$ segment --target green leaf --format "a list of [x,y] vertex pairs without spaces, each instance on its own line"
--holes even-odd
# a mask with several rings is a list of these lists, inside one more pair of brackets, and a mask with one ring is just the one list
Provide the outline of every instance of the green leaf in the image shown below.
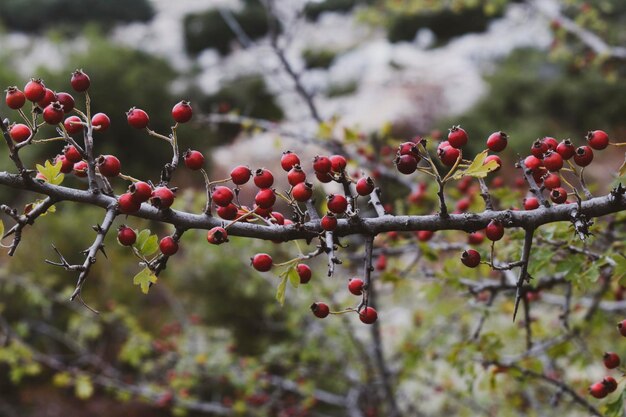
[[286,272],[288,279],[293,288],[298,288],[300,284],[300,278],[295,267],[295,265],[292,265]]
[[94,390],[93,385],[89,376],[85,375],[79,375],[76,380],[75,385],[75,395],[82,400],[86,400],[92,396]]
[[44,166],[37,164],[36,167],[39,173],[45,177],[45,181],[51,184],[55,185],[59,185],[63,182],[64,178],[64,174],[61,173],[62,162],[59,159],[54,165],[48,160],[46,160]]
[[155,235],[151,235],[150,229],[145,229],[140,231],[135,242],[134,247],[138,250],[140,254],[147,257],[153,254],[158,248],[158,237]]
[[615,401],[607,404],[604,413],[605,417],[623,417],[624,413],[624,389],[622,391]]
[[146,267],[136,275],[133,279],[133,283],[140,286],[141,290],[144,294],[148,294],[150,285],[150,283],[156,283],[158,279],[150,269]]
[[496,161],[491,161],[486,164],[483,164],[484,160],[487,156],[488,150],[484,150],[484,151],[478,154],[467,169],[460,171],[456,172],[452,177],[452,179],[456,180],[460,179],[464,176],[471,176],[477,178],[482,178],[486,177],[488,173],[493,171],[497,169],[498,165]]
[[5,230],[3,222],[0,219],[0,240],[4,234],[4,230]]
[[282,305],[280,306],[284,305],[287,281],[288,279],[286,274],[281,280],[280,284],[278,286],[276,294],[276,300]]
[[621,285],[626,285],[626,257],[618,254],[610,258],[615,262],[613,273],[614,277],[618,280]]

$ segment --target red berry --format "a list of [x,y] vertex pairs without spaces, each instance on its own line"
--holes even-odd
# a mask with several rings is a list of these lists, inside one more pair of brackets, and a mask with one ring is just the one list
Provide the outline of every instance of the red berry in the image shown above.
[[72,172],[74,164],[73,162],[67,159],[65,155],[61,154],[62,155],[57,155],[55,158],[55,164],[60,161],[61,163],[61,168],[60,172],[64,174],[68,174],[68,173]]
[[306,182],[297,183],[293,188],[291,193],[293,198],[297,201],[301,202],[305,202],[311,198],[313,192],[312,189],[312,184]]
[[28,82],[24,88],[24,94],[26,98],[30,101],[35,103],[41,100],[45,97],[46,92],[46,88],[41,79],[33,79]]
[[620,321],[617,325],[619,331],[622,336],[626,337],[626,320]]
[[620,365],[621,361],[619,355],[613,352],[605,352],[603,356],[603,361],[606,368],[611,369],[617,368]]
[[480,264],[481,258],[480,253],[473,249],[468,249],[463,252],[461,258],[462,263],[466,266],[471,268],[475,268],[476,267]]
[[607,376],[603,378],[602,383],[606,388],[607,392],[610,393],[614,392],[617,388],[618,385],[616,380],[612,377],[611,376]]
[[406,142],[399,145],[398,152],[396,152],[400,155],[408,155],[412,156],[419,162],[421,158],[417,145],[413,142]]
[[340,155],[334,155],[329,158],[330,159],[331,167],[331,171],[337,173],[344,171],[347,165],[347,161],[346,158]]
[[117,238],[119,243],[124,246],[131,246],[135,243],[136,239],[136,234],[134,230],[124,225],[120,225],[118,229],[118,233]]
[[138,181],[131,184],[128,189],[128,192],[131,193],[134,200],[140,203],[146,202],[151,198],[152,194],[152,187],[147,183],[142,181]]
[[285,224],[285,220],[284,215],[279,212],[275,212],[275,211],[271,213],[272,221],[277,224],[279,225],[283,225]]
[[558,145],[558,141],[555,138],[551,137],[544,137],[542,140],[543,143],[547,146],[548,150],[550,150],[555,151]]
[[470,198],[466,197],[464,197],[457,202],[456,206],[456,210],[460,212],[464,212],[470,209],[471,202]]
[[375,268],[379,271],[383,271],[386,269],[387,265],[387,259],[385,255],[383,254],[381,254],[378,258],[376,262]]
[[204,163],[204,157],[202,153],[198,151],[192,150],[187,150],[183,156],[184,158],[184,162],[187,167],[192,170],[197,170],[201,169]]
[[305,284],[309,282],[312,276],[312,272],[309,266],[305,264],[298,264],[296,267],[296,271],[299,275],[300,281],[301,284]]
[[137,202],[133,197],[131,193],[124,193],[118,197],[118,208],[121,213],[126,214],[131,214],[136,212],[141,208],[141,203]]
[[331,212],[330,212],[321,218],[321,227],[326,231],[332,231],[336,229],[337,225],[337,219],[335,215]]
[[96,163],[100,174],[106,177],[114,177],[118,176],[121,170],[121,164],[118,158],[112,155],[105,155],[97,158]]
[[539,139],[537,139],[533,144],[531,147],[531,154],[537,158],[541,159],[542,158],[544,153],[548,151],[548,146],[546,143]]
[[273,261],[270,255],[263,253],[256,254],[251,260],[252,265],[257,271],[262,272],[266,272],[271,269],[273,265]]
[[46,88],[45,93],[43,98],[37,102],[37,104],[41,109],[45,109],[47,106],[53,102],[58,101],[56,93],[50,89]]
[[185,123],[189,121],[192,117],[193,113],[192,108],[189,101],[185,101],[183,100],[174,106],[171,112],[173,119],[178,123]]
[[260,168],[255,171],[254,178],[254,182],[256,186],[263,189],[270,188],[274,182],[274,178],[272,173],[268,170],[264,168]]
[[75,163],[73,169],[73,174],[78,177],[82,178],[87,177],[87,173],[88,165],[86,161],[80,161]]
[[345,196],[337,194],[330,194],[327,199],[327,204],[328,210],[336,214],[340,214],[345,212],[348,206],[348,202]]
[[45,122],[52,125],[56,125],[63,121],[64,114],[62,105],[58,102],[55,102],[48,105],[43,111],[43,118]]
[[566,139],[561,142],[560,142],[556,148],[557,153],[559,153],[564,160],[568,160],[574,156],[576,150],[574,146],[570,140]]
[[330,173],[320,172],[316,171],[315,174],[317,179],[322,183],[328,183],[332,181],[333,179],[332,175]]
[[531,156],[527,156],[524,160],[524,166],[528,169],[532,171],[536,171],[541,165],[541,160],[537,157],[533,155],[529,155]]
[[369,177],[363,177],[358,180],[356,184],[356,190],[359,195],[364,196],[371,194],[375,187],[375,185],[371,177],[367,176]]
[[563,166],[563,159],[559,153],[554,151],[548,151],[544,156],[543,163],[544,167],[550,171],[554,172],[560,170]]
[[324,318],[328,316],[330,311],[328,305],[322,302],[316,302],[311,305],[310,308],[315,316],[319,318]]
[[468,235],[468,243],[472,245],[476,245],[481,244],[484,240],[485,236],[483,233],[479,232],[473,232]]
[[596,131],[591,131],[587,133],[586,139],[590,147],[596,150],[602,150],[606,148],[609,144],[609,137],[607,133],[601,130],[594,130]]
[[90,80],[89,76],[80,69],[76,69],[72,74],[70,82],[73,89],[78,92],[82,92],[88,90],[90,86]]
[[298,164],[294,164],[292,168],[289,171],[287,176],[288,182],[291,186],[295,186],[300,183],[303,183],[306,179],[306,175],[299,165]]
[[93,127],[102,132],[106,131],[109,128],[110,124],[110,120],[108,116],[106,114],[102,113],[97,113],[97,114],[93,116],[91,122]]
[[394,159],[394,163],[398,171],[403,174],[407,175],[411,174],[416,171],[418,163],[417,159],[412,156],[407,154],[408,155],[399,155]]
[[332,170],[332,165],[331,161],[328,157],[324,156],[319,156],[319,155],[314,157],[313,162],[313,168],[316,173],[328,173]]
[[64,122],[64,126],[66,130],[69,134],[74,134],[82,131],[83,129],[82,120],[77,116],[71,116],[67,118],[66,118]]
[[544,178],[543,183],[546,189],[550,190],[561,186],[561,181],[559,175],[555,173],[550,173]]
[[245,166],[237,166],[231,171],[230,176],[233,183],[237,185],[242,185],[248,182],[252,174],[251,170]]
[[218,245],[224,243],[228,241],[228,236],[227,232],[224,228],[220,227],[214,227],[208,231],[207,236],[207,241],[212,244]]
[[69,93],[63,92],[61,92],[56,94],[56,98],[59,103],[63,106],[63,110],[65,114],[69,113],[74,109],[75,105],[75,101],[73,97]]
[[494,152],[499,152],[505,149],[507,145],[508,141],[508,136],[505,132],[499,131],[491,134],[488,138],[486,143],[488,149]]
[[445,146],[438,149],[438,155],[442,163],[447,166],[452,167],[456,162],[460,155],[460,150],[451,146]]
[[155,207],[159,209],[165,209],[170,208],[174,201],[175,196],[173,191],[167,187],[162,186],[154,189],[151,194],[150,203]]
[[298,156],[299,155],[297,155],[291,151],[288,150],[282,153],[280,164],[281,162],[281,166],[287,173],[291,170],[294,165],[300,165],[300,160]]
[[348,285],[348,290],[353,294],[359,296],[357,295],[362,295],[362,293],[364,285],[364,281],[359,278],[353,278],[349,280]]
[[263,189],[259,190],[255,197],[255,202],[260,208],[265,209],[270,209],[274,204],[276,200],[276,196],[273,190],[268,188]]
[[539,200],[535,197],[528,197],[524,199],[523,204],[525,210],[533,210],[539,208],[540,204]]
[[491,172],[495,172],[497,171],[501,168],[502,164],[502,162],[499,156],[495,155],[489,155],[484,159],[483,164],[484,165],[492,161],[495,161],[497,165],[497,168],[493,171]]
[[586,167],[592,162],[593,158],[593,152],[591,148],[587,146],[580,146],[576,151],[574,155],[574,162],[578,165],[582,167]]
[[485,233],[487,238],[493,241],[498,241],[503,237],[504,233],[504,228],[502,224],[497,220],[492,220],[485,229]]
[[26,99],[24,93],[15,86],[7,87],[5,101],[8,107],[12,109],[19,109],[23,107],[25,103]]
[[449,131],[448,135],[447,140],[452,147],[458,149],[462,147],[466,144],[468,140],[468,136],[465,130],[458,126],[453,126]]
[[31,131],[29,127],[23,124],[13,124],[9,129],[9,135],[13,141],[19,143],[27,140],[31,135]]
[[167,236],[160,240],[159,244],[159,248],[163,255],[168,256],[172,256],[178,252],[179,246],[172,236]]
[[128,124],[132,127],[138,129],[143,129],[147,127],[149,122],[149,117],[147,113],[143,110],[135,107],[131,107],[127,113],[126,111],[127,120]]
[[226,206],[222,207],[223,206],[218,206],[216,211],[219,217],[226,220],[233,220],[237,218],[238,212],[238,208],[232,203],[231,203]]
[[550,195],[551,200],[556,204],[561,204],[566,202],[567,198],[567,192],[564,188],[560,187],[551,190]]
[[608,395],[608,391],[606,386],[601,382],[598,382],[593,384],[588,388],[590,395],[591,395],[596,398],[601,399],[607,396]]
[[363,323],[368,324],[372,324],[377,321],[378,316],[377,312],[374,308],[370,307],[367,307],[359,313],[359,318]]
[[213,189],[212,196],[213,201],[216,205],[224,207],[228,206],[232,201],[234,197],[234,194],[231,189],[225,186],[218,186]]
[[434,231],[425,230],[421,230],[416,232],[417,239],[422,242],[426,242],[430,240],[434,235]]

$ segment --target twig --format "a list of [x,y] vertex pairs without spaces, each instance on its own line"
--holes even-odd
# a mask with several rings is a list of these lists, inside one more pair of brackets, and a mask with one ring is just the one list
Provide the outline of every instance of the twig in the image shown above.
[[515,321],[520,301],[523,295],[522,292],[522,288],[524,283],[528,278],[528,267],[534,232],[535,228],[526,228],[525,231],[525,235],[523,248],[521,260],[522,264],[516,286],[517,288],[513,318],[513,321]]

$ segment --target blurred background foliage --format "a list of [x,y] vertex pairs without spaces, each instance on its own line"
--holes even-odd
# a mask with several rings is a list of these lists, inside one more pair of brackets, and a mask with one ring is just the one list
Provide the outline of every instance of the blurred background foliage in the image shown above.
[[[202,231],[184,235],[181,248],[148,296],[142,295],[131,279],[141,268],[129,249],[118,246],[112,233],[105,241],[109,262],[100,256],[85,288],[84,298],[102,311],[97,317],[67,300],[77,276],[41,262],[45,259],[56,260],[51,243],[71,260],[78,261],[94,237],[89,226],[101,221],[102,211],[63,202],[28,231],[15,258],[0,252],[0,315],[28,346],[0,345],[0,415],[34,416],[54,404],[62,415],[83,416],[103,413],[141,416],[208,415],[181,405],[188,400],[212,400],[243,415],[266,416],[345,415],[344,409],[315,399],[315,388],[343,395],[358,386],[356,397],[368,417],[382,416],[369,328],[365,330],[354,314],[322,321],[314,319],[306,307],[314,300],[330,300],[335,309],[355,301],[345,294],[345,283],[361,266],[360,240],[350,241],[339,278],[331,280],[325,276],[325,259],[312,261],[314,276],[310,285],[288,290],[287,304],[282,309],[274,299],[278,276],[254,272],[248,265],[250,254],[267,251],[283,262],[299,251],[292,245],[234,239],[227,245],[208,248]],[[84,68],[93,80],[90,96],[95,109],[112,117],[110,131],[96,134],[97,152],[117,154],[127,175],[158,181],[158,167],[171,158],[169,146],[127,126],[123,112],[136,105],[150,113],[152,129],[165,133],[171,124],[170,108],[181,99],[190,99],[197,113],[230,112],[276,121],[285,120],[286,112],[261,73],[224,78],[214,92],[206,92],[192,80],[182,90],[173,84],[192,75],[169,64],[165,58],[113,42],[108,35],[113,24],[150,21],[156,11],[148,0],[1,0],[0,21],[7,32],[22,31],[54,36],[83,36],[89,46],[70,55],[60,69],[43,67],[32,70],[56,91],[70,91],[69,76],[75,68]],[[439,408],[449,415],[477,415],[467,401],[498,410],[500,416],[537,415],[523,390],[541,391],[541,386],[529,387],[514,375],[490,373],[476,365],[470,355],[497,356],[523,347],[523,331],[510,325],[511,299],[496,304],[483,337],[468,344],[476,320],[486,309],[484,299],[470,297],[457,277],[480,278],[490,274],[484,267],[471,272],[459,266],[456,251],[448,255],[436,245],[459,240],[458,233],[439,233],[431,243],[418,242],[412,234],[380,236],[375,259],[407,243],[424,258],[418,269],[410,257],[390,258],[379,272],[384,337],[398,341],[385,346],[393,356],[395,378],[416,382],[399,396],[428,404],[442,392],[453,399]],[[488,88],[482,100],[463,114],[438,120],[430,128],[443,131],[452,124],[460,124],[478,139],[500,128],[510,134],[512,151],[525,152],[531,140],[554,133],[580,141],[590,127],[604,128],[616,137],[624,137],[624,63],[595,56],[556,26],[552,51],[516,50],[484,75]],[[437,36],[433,49],[465,34],[483,31],[503,12],[509,1],[326,0],[307,3],[302,16],[314,22],[325,13],[355,13],[355,19],[383,29],[390,42],[412,42],[419,29],[429,29]],[[212,48],[224,59],[237,50],[237,39],[218,10],[208,2],[206,10],[185,15],[182,32],[186,53],[191,60]],[[616,46],[625,44],[626,3],[619,1],[569,1],[566,13]],[[192,147],[210,156],[215,147],[231,143],[243,129],[229,124],[210,129],[204,123],[193,123],[179,128],[184,148]],[[229,11],[253,41],[267,42],[267,16],[259,0],[248,0]],[[436,207],[432,183],[409,203],[405,189],[384,188],[386,195],[396,213],[431,213]],[[555,346],[552,359],[592,368],[607,348],[595,344],[583,354],[571,340]],[[192,188],[177,199],[177,208],[200,211],[203,204],[202,180],[178,170],[175,184]],[[348,50],[306,48],[300,55],[306,69],[327,70]],[[385,149],[409,138],[369,132],[363,139],[381,161],[391,161]],[[613,329],[603,323],[617,318],[601,312],[586,326],[588,340],[616,341]],[[533,333],[543,336],[560,331],[558,306],[547,304],[542,312],[555,320],[533,322]],[[0,85],[24,86],[26,80],[1,50]],[[37,352],[82,364],[81,370],[71,373],[37,364]],[[24,159],[30,166],[61,151],[55,143],[29,148]],[[504,188],[493,193],[505,206],[512,206],[524,198],[524,189]],[[0,202],[22,207],[36,197],[2,188]],[[331,97],[353,94],[361,85],[351,81],[318,92]],[[161,237],[173,232],[166,226],[119,217],[133,228],[149,228]],[[99,359],[116,369],[115,379],[124,383],[104,388],[97,375],[108,375]],[[519,250],[519,236],[511,235],[499,255],[512,258]],[[567,265],[539,256],[546,273],[556,273]],[[569,381],[582,392],[589,382],[586,375],[574,372]],[[278,389],[270,375],[294,382],[296,389]],[[556,228],[550,234],[571,243],[569,230]],[[0,170],[11,169],[4,148],[0,148]],[[151,389],[143,397],[126,389],[133,384]],[[551,366],[529,357],[528,367],[550,370]],[[464,197],[454,187],[448,191],[454,204]],[[577,271],[599,272],[588,264],[576,264]],[[579,285],[590,287],[598,276],[586,276]],[[472,201],[472,210],[483,210],[483,201]],[[64,185],[81,186],[70,174]],[[398,336],[395,322],[410,330]],[[180,406],[173,406],[167,395],[175,395]],[[1,101],[0,115],[11,114]],[[484,243],[479,249],[486,256],[490,246]]]

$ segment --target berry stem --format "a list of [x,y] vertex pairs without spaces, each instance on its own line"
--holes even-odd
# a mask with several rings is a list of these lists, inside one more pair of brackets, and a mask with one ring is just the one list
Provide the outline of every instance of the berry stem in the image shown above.
[[459,166],[460,163],[462,159],[462,151],[460,150],[457,158],[454,164],[447,174],[445,176],[441,182],[445,183],[450,180],[451,177],[455,172]]
[[51,142],[63,140],[65,140],[65,137],[60,136],[62,137],[45,138],[47,139],[32,140],[31,143],[34,144]]

